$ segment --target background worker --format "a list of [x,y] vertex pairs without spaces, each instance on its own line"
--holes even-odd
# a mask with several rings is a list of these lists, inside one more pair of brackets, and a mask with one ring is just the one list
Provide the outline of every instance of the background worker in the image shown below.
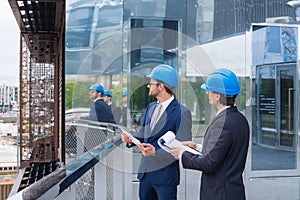
[[[225,68],[221,68],[212,73],[207,77],[207,81],[200,87],[205,90],[210,104],[215,106],[218,110],[217,114],[211,121],[205,133],[202,149],[202,156],[196,155],[189,152],[178,149],[171,150],[172,155],[177,159],[181,160],[183,168],[193,169],[202,171],[200,193],[200,199],[205,200],[245,200],[245,192],[242,175],[244,170],[248,150],[250,129],[247,120],[243,114],[239,112],[235,104],[235,100],[240,91],[240,86],[236,75],[231,71]],[[196,144],[190,141],[182,143],[196,149]]]
[[[191,112],[177,101],[172,90],[177,87],[178,79],[177,73],[174,68],[168,65],[158,65],[152,70],[151,74],[146,77],[150,77],[150,82],[147,87],[149,88],[149,95],[156,97],[157,101],[151,102],[147,107],[141,122],[141,130],[134,136],[144,144],[138,146],[143,155],[140,163],[138,177],[140,182],[139,189],[139,196],[140,200],[177,200],[177,186],[180,180],[179,173],[179,162],[173,158],[171,154],[168,153],[159,147],[157,140],[168,131],[171,131],[175,133],[178,140],[182,141],[191,139],[191,125],[192,127]],[[122,141],[127,143],[127,147],[133,146],[132,142],[123,132],[122,137]]]
[[93,99],[93,103],[90,108],[89,113],[88,115],[74,115],[73,118],[75,120],[79,120],[79,119],[95,121],[102,122],[109,122],[110,119],[108,115],[112,112],[111,111],[108,105],[104,101],[103,97],[104,93],[104,89],[102,85],[100,84],[95,84],[89,87],[89,96],[92,101]]
[[106,90],[104,90],[104,93],[103,98],[106,103],[107,103],[111,110],[112,114],[110,118],[111,118],[110,121],[112,123],[117,123],[117,124],[119,123],[121,118],[122,112],[120,107],[113,104],[112,101],[112,95],[110,91]]
[[94,102],[91,107],[89,113],[88,120],[96,121],[101,122],[105,122],[109,123],[110,122],[111,110],[107,104],[108,103],[105,103],[102,97],[104,93],[104,89],[102,85],[100,84],[93,84],[89,89],[89,93],[90,99],[94,101]]
[[[90,109],[88,117],[85,118],[81,117],[79,118],[88,120],[101,122],[110,123],[111,117],[112,115],[110,107],[105,103],[103,99],[104,89],[102,85],[100,84],[93,84],[89,89],[89,93],[90,99],[94,101]],[[84,141],[84,145],[85,151],[89,150],[100,144],[106,140],[107,134],[105,130],[102,130],[94,128],[88,128],[85,134]]]

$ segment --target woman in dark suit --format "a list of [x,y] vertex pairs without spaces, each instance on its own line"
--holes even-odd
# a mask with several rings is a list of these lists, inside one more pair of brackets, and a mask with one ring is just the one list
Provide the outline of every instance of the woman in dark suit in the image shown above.
[[[242,175],[245,167],[249,141],[249,126],[247,120],[244,115],[240,113],[235,105],[235,97],[240,93],[240,88],[238,80],[235,74],[227,69],[223,68],[217,70],[208,76],[207,81],[200,87],[206,91],[210,104],[216,106],[218,110],[217,114],[210,123],[205,133],[202,149],[202,155],[196,155],[189,152],[178,149],[172,149],[172,154],[176,159],[180,159],[184,168],[198,170],[202,171],[200,194],[200,200],[245,200],[245,192]],[[196,149],[196,144],[192,142],[184,142],[182,143]]]

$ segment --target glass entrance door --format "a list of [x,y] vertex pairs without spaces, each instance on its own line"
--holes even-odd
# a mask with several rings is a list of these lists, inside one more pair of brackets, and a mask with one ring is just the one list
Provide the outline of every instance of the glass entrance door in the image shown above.
[[257,97],[257,125],[257,140],[258,144],[262,145],[271,146],[276,146],[276,107],[276,73],[274,64],[269,66],[261,66],[257,68],[257,84],[258,88]]
[[279,121],[277,135],[278,147],[284,149],[290,150],[294,150],[296,145],[295,138],[296,137],[295,130],[295,118],[296,120],[295,114],[296,98],[295,91],[296,93],[295,82],[295,78],[296,72],[294,66],[277,66],[277,77],[278,83],[277,81],[278,86],[276,87],[278,95],[278,107],[279,105],[278,114],[278,123]]
[[297,136],[296,132],[297,128],[297,123],[296,84],[296,63],[290,63],[288,64],[278,64],[259,66],[257,68],[257,77],[256,81],[257,89],[256,119],[257,125],[256,133],[257,138],[256,143],[253,143],[252,148],[252,170],[272,170],[297,169],[296,156]]
[[275,148],[280,149],[294,151],[296,146],[296,129],[295,125],[296,117],[295,113],[296,107],[296,97],[295,93],[296,77],[296,64],[279,64],[273,65],[261,66],[257,68],[258,77],[257,82],[258,90],[257,95],[257,106],[258,144]]

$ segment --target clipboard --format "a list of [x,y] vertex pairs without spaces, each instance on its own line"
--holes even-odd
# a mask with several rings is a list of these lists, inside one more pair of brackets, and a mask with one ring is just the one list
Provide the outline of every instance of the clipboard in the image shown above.
[[128,136],[132,141],[135,145],[138,145],[142,143],[137,139],[130,133],[121,128],[120,128],[122,132]]
[[164,150],[168,152],[173,148],[179,148],[186,151],[190,152],[197,155],[201,155],[202,154],[198,151],[182,144],[181,142],[176,139],[175,138],[175,134],[171,131],[166,132],[163,136],[158,139],[158,143],[160,147]]

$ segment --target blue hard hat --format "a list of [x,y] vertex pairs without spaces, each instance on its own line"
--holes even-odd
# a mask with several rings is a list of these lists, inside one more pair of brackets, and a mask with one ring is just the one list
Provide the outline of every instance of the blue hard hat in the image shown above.
[[228,69],[224,68],[221,68],[208,75],[206,82],[201,85],[201,88],[205,90],[216,92],[230,96],[236,95],[240,93],[240,85],[238,80],[236,76],[233,72]]
[[100,84],[96,84],[92,85],[89,89],[90,90],[94,90],[102,93],[103,94],[104,93],[104,89],[102,85]]
[[123,88],[122,91],[122,96],[126,96],[128,94],[127,89],[128,88]]
[[168,65],[164,64],[160,65],[159,65],[154,68],[153,69],[150,75],[147,75],[147,77],[161,81],[171,86],[172,87],[177,87],[178,81],[178,76],[176,70],[172,67]]
[[104,90],[104,93],[103,94],[107,96],[112,97],[112,95],[108,90]]

